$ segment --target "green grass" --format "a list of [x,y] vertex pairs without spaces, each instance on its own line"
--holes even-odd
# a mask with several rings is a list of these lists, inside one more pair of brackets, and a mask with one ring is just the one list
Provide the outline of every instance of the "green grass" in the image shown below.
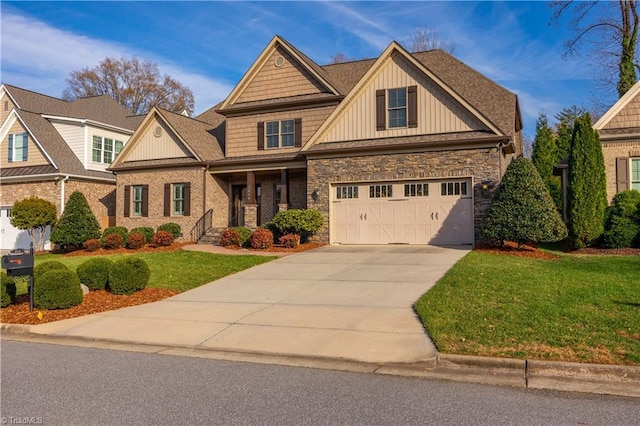
[[562,256],[558,259],[546,260],[499,255],[473,251],[456,264],[433,289],[419,299],[414,307],[440,351],[452,353],[624,364],[640,364],[640,256]]
[[[151,273],[148,287],[162,288],[182,292],[189,290],[223,277],[275,259],[275,257],[253,256],[232,256],[191,251],[176,251],[155,253],[145,252],[134,255],[148,262]],[[47,254],[35,256],[35,265],[50,260],[56,260],[62,262],[74,271],[82,263],[93,257],[105,257],[115,261],[131,255],[127,254],[119,254],[104,256],[78,256],[66,257],[62,255]],[[17,284],[18,294],[26,294],[27,290],[26,282],[20,280]]]

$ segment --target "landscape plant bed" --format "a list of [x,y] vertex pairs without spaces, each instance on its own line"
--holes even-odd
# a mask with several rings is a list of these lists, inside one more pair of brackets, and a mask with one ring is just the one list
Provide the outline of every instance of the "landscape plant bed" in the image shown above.
[[256,249],[249,247],[248,248],[235,245],[223,246],[226,248],[232,250],[240,250],[252,252],[291,252],[289,253],[302,252],[314,249],[322,246],[325,244],[317,243],[304,243],[306,244],[301,244],[294,248],[285,247],[280,245],[275,245],[267,249]]
[[640,256],[578,256],[556,253],[559,257],[552,259],[514,256],[482,249],[473,251],[462,259],[427,293],[417,301],[415,308],[438,349],[445,353],[611,364],[640,365]]
[[494,245],[478,245],[475,250],[488,253],[501,254],[519,257],[535,258],[540,259],[555,259],[561,256],[541,250],[532,245],[523,245],[522,247],[518,247],[518,243],[506,241],[504,246]]
[[101,248],[95,251],[88,251],[84,249],[74,251],[66,253],[63,253],[65,257],[84,256],[112,255],[117,254],[130,254],[156,252],[169,252],[181,250],[183,246],[188,245],[193,243],[175,242],[168,246],[157,246],[150,244],[144,246],[136,250],[123,247],[116,249],[109,249]]
[[103,290],[92,291],[84,296],[82,304],[71,308],[55,310],[40,310],[35,308],[30,313],[28,295],[19,295],[16,303],[0,310],[0,322],[18,324],[39,324],[67,319],[107,311],[154,302],[168,298],[179,293],[171,290],[156,288],[146,288],[131,295],[115,295]]

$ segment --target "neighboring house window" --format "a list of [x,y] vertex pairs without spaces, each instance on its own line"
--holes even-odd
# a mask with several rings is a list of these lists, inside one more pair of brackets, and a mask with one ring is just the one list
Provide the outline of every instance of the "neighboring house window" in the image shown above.
[[407,127],[407,92],[406,88],[388,89],[388,112],[389,128]]
[[258,150],[271,149],[293,147],[302,147],[302,120],[298,118],[294,120],[288,120],[264,122],[257,123],[257,144]]
[[404,197],[414,197],[429,196],[429,183],[413,183],[411,184],[404,184]]
[[339,199],[357,199],[358,197],[358,186],[338,186],[340,187],[336,187],[336,198]]
[[284,120],[282,121],[266,122],[266,148],[294,147],[294,120]]
[[103,138],[99,136],[93,136],[93,143],[92,158],[93,162],[111,164],[113,160],[119,153],[122,149],[124,144],[123,141],[116,140],[109,138]]
[[392,185],[369,185],[369,198],[383,198],[392,197]]
[[148,185],[124,185],[124,217],[148,217],[148,202],[149,198],[148,189]]
[[164,186],[164,216],[190,216],[190,187],[191,185],[188,181],[183,183],[166,183]]
[[408,127],[413,128],[417,127],[418,118],[417,113],[417,86],[409,86],[407,87],[397,88],[385,90],[385,89],[376,90],[376,130],[383,130]]
[[449,196],[458,195],[467,196],[467,182],[442,182],[441,185],[441,196]]
[[631,189],[634,189],[640,191],[640,158],[636,159],[631,159]]
[[26,132],[21,134],[8,134],[8,162],[22,162],[28,160],[28,135]]

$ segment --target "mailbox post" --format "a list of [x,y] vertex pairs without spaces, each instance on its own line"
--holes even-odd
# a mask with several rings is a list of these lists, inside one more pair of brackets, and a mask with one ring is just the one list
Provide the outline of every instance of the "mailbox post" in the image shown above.
[[34,267],[34,258],[33,243],[31,243],[29,251],[25,253],[25,250],[21,249],[12,250],[8,255],[2,256],[2,268],[7,270],[7,276],[29,276],[29,285],[28,285],[30,305],[30,311],[33,311],[34,281],[33,273]]

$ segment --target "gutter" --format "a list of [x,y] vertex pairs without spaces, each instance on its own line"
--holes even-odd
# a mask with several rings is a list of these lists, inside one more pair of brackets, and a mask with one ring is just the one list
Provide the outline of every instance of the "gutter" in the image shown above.
[[60,179],[60,177],[65,176],[67,178],[71,178],[84,180],[97,181],[111,183],[115,183],[115,179],[103,178],[94,177],[70,174],[54,173],[56,174],[50,173],[46,174],[31,175],[13,176],[9,176],[0,178],[0,183],[12,183],[27,182],[42,181],[54,179]]

